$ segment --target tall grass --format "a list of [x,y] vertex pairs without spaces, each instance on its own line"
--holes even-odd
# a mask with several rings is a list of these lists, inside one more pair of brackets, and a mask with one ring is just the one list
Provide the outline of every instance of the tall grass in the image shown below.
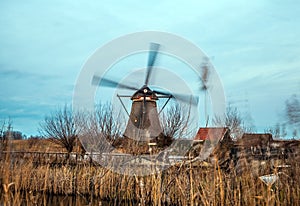
[[266,186],[251,169],[251,165],[246,165],[241,173],[237,174],[234,167],[225,172],[216,164],[211,167],[202,167],[191,164],[183,164],[175,165],[164,171],[151,175],[142,177],[117,174],[105,168],[89,164],[75,165],[36,165],[32,159],[21,162],[13,161],[9,157],[1,158],[0,175],[0,191],[2,202],[12,202],[11,205],[21,205],[21,200],[25,197],[26,201],[33,203],[45,195],[74,195],[87,197],[89,199],[107,200],[117,205],[121,202],[127,205],[134,205],[140,203],[140,205],[214,205],[300,205],[300,172],[299,163],[295,161],[291,163],[292,166],[285,171],[270,170],[265,171],[265,175],[271,172],[279,175],[279,180],[271,187]]

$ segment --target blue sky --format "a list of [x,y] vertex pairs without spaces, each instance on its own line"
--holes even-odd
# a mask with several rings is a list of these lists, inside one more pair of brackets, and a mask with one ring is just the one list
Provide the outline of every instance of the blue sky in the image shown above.
[[223,83],[227,101],[240,109],[243,114],[250,114],[257,131],[262,131],[278,122],[282,121],[284,101],[293,94],[300,94],[300,25],[300,1],[294,0],[218,1],[176,1],[172,0],[156,1],[98,1],[40,1],[36,0],[20,1],[14,1],[2,0],[0,4],[0,77],[1,86],[0,93],[0,119],[12,118],[14,130],[20,130],[27,135],[38,134],[37,129],[39,124],[47,114],[66,103],[71,103],[75,83],[83,64],[94,51],[106,43],[118,37],[126,34],[140,31],[151,30],[169,32],[184,37],[197,45],[209,56]]

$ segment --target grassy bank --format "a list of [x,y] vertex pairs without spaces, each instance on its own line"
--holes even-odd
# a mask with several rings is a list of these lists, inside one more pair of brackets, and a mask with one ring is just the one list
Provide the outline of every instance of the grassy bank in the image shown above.
[[2,186],[0,189],[1,198],[5,201],[15,201],[14,205],[18,205],[18,199],[25,194],[29,201],[38,194],[57,195],[76,195],[83,196],[94,199],[113,201],[117,204],[123,202],[129,205],[137,203],[159,205],[163,204],[174,205],[300,205],[300,170],[298,162],[294,162],[291,167],[283,171],[266,171],[266,174],[271,172],[276,174],[279,178],[272,187],[267,187],[256,175],[252,173],[251,168],[246,165],[242,173],[237,174],[233,168],[226,172],[219,169],[217,164],[213,167],[195,167],[190,164],[182,164],[174,166],[162,172],[155,174],[143,177],[120,175],[99,166],[87,164],[75,165],[42,165],[38,166],[29,159],[25,161],[12,163],[8,155],[6,158],[2,158],[0,170],[0,182]]

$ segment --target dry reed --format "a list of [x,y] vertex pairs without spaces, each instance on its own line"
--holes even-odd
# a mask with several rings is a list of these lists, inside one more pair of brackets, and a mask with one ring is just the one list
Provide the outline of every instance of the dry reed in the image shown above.
[[251,169],[250,165],[244,166],[243,171],[237,174],[233,167],[228,171],[224,171],[216,164],[212,167],[202,167],[189,164],[175,165],[168,169],[152,175],[141,177],[117,174],[105,168],[86,163],[87,164],[70,165],[72,164],[54,165],[49,164],[39,165],[34,164],[33,158],[22,161],[13,161],[8,157],[1,159],[0,176],[0,192],[2,202],[12,202],[11,205],[21,205],[21,199],[25,196],[27,201],[35,202],[45,194],[49,195],[76,195],[88,197],[92,199],[106,200],[111,201],[115,204],[123,203],[127,205],[133,205],[137,203],[144,205],[150,204],[155,205],[265,205],[300,205],[300,170],[298,162],[291,162],[292,166],[285,171],[269,170],[265,171],[265,175],[271,172],[279,175],[279,180],[272,187],[268,187],[260,181],[258,177]]

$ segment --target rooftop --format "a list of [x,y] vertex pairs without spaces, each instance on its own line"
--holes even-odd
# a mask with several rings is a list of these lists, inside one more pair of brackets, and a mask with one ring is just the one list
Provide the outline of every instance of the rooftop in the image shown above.
[[229,129],[225,127],[206,127],[204,128],[199,128],[199,129],[194,139],[195,140],[200,140],[204,141],[205,140],[216,141],[220,141],[224,138],[225,134],[229,131]]

